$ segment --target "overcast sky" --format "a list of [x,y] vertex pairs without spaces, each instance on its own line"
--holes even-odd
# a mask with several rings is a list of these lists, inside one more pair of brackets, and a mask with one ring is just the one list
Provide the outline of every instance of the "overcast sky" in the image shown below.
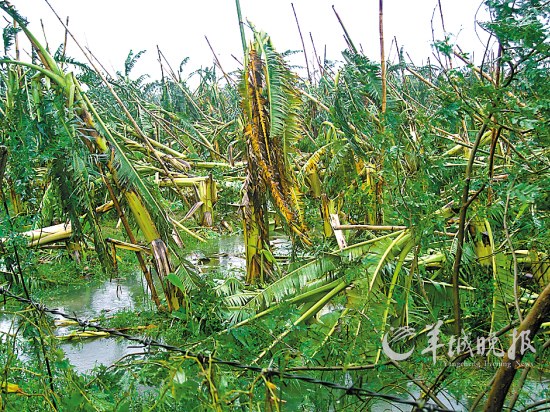
[[[174,68],[186,57],[190,58],[186,72],[212,65],[213,57],[205,39],[206,35],[226,71],[236,70],[238,64],[230,55],[242,59],[242,49],[234,0],[200,0],[196,1],[156,0],[50,0],[50,3],[63,19],[69,16],[69,27],[82,45],[89,47],[111,73],[123,70],[124,61],[130,49],[147,51],[136,67],[135,74],[148,73],[154,78],[161,76],[155,47],[159,46]],[[378,0],[293,0],[309,58],[314,59],[310,32],[319,55],[323,55],[325,46],[328,60],[342,60],[341,52],[346,47],[341,28],[331,6],[334,5],[353,41],[371,59],[379,61],[378,16]],[[436,0],[385,0],[384,23],[386,51],[391,59],[396,57],[396,50],[392,43],[394,37],[418,65],[432,55],[432,18],[436,38],[441,40],[444,36]],[[257,28],[270,34],[278,51],[301,50],[300,38],[289,0],[241,0],[243,18],[251,21]],[[463,49],[481,56],[488,36],[475,25],[476,19],[483,21],[489,19],[480,0],[441,0],[446,30]],[[39,19],[44,21],[45,31],[50,48],[55,50],[63,41],[63,29],[44,0],[12,0],[12,4],[29,20],[31,29],[39,39],[44,39]],[[69,40],[67,55],[79,57],[76,45]],[[304,64],[303,55],[293,56],[293,64]]]

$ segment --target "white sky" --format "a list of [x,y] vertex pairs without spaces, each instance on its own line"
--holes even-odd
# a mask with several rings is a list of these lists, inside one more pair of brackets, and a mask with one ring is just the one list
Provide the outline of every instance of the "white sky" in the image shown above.
[[[124,61],[129,51],[147,50],[135,68],[134,76],[147,72],[152,78],[160,78],[156,48],[158,44],[175,70],[184,57],[190,57],[185,73],[213,64],[213,56],[203,36],[207,36],[226,71],[236,70],[237,64],[230,54],[242,59],[242,49],[234,0],[202,0],[198,1],[172,0],[49,0],[62,19],[69,15],[69,27],[81,44],[88,47],[111,73],[123,70]],[[293,0],[309,57],[313,61],[313,50],[309,33],[313,36],[317,51],[321,56],[326,44],[328,60],[342,60],[341,51],[346,48],[342,30],[330,6],[334,5],[356,46],[361,48],[370,59],[379,61],[378,14],[378,0]],[[391,46],[394,35],[416,64],[420,64],[432,55],[431,43],[432,35],[431,19],[438,0],[384,0],[384,15],[385,47],[390,59],[396,59],[396,48]],[[243,19],[248,19],[259,29],[270,34],[278,51],[302,50],[290,0],[241,0]],[[463,49],[481,57],[488,36],[478,27],[475,31],[475,20],[487,20],[487,15],[479,0],[441,0],[446,29]],[[43,39],[40,18],[44,23],[49,47],[54,50],[63,42],[63,29],[44,0],[11,0],[13,4],[30,23],[30,29],[39,39]],[[444,37],[438,9],[433,20],[436,40]],[[69,41],[67,55],[82,59],[74,43]],[[304,65],[303,54],[293,56],[292,64]]]

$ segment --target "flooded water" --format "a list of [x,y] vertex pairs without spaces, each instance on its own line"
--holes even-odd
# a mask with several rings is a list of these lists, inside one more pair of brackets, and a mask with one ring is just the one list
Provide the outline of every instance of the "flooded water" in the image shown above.
[[[141,308],[152,308],[152,304],[148,296],[141,272],[137,271],[122,279],[113,279],[100,285],[72,287],[64,288],[43,303],[48,307],[58,309],[63,312],[81,319],[92,320],[102,315],[107,316],[120,311],[137,310]],[[244,278],[246,266],[245,254],[242,234],[236,235],[224,235],[200,245],[199,249],[188,254],[187,259],[204,274],[216,271],[216,276]],[[118,338],[97,338],[61,342],[60,346],[65,353],[67,358],[77,371],[83,373],[89,372],[97,365],[109,366],[125,356],[142,352],[140,347],[132,347],[132,343]],[[271,241],[274,257],[285,258],[290,254],[291,242],[282,235],[275,233]],[[0,316],[0,342],[4,342],[8,335],[13,333],[17,325],[11,316]],[[55,335],[65,335],[76,329],[73,325],[55,328]],[[59,315],[53,319],[62,319]]]
[[[199,250],[190,253],[187,257],[194,264],[204,273],[212,272],[216,272],[224,278],[229,277],[244,278],[246,269],[246,264],[244,242],[242,234],[237,235],[223,235],[200,246]],[[292,249],[292,244],[286,236],[275,231],[270,239],[270,243],[274,257],[280,260],[285,260],[290,256]]]
[[98,338],[96,339],[88,339],[77,342],[63,343],[60,345],[65,353],[66,357],[78,372],[83,373],[89,372],[95,367],[99,365],[110,366],[128,355],[133,354],[143,353],[143,348],[128,346],[128,342],[124,341],[120,338]]
[[[120,311],[134,310],[146,307],[151,308],[151,302],[147,295],[141,272],[138,271],[124,279],[107,281],[98,287],[91,287],[70,288],[57,295],[48,302],[44,303],[49,307],[55,307],[68,314],[76,314],[79,318],[93,319],[101,315],[108,316]],[[80,372],[89,372],[98,364],[108,366],[125,356],[142,352],[141,348],[132,346],[132,343],[118,338],[99,338],[62,342],[60,345],[72,365]],[[244,249],[241,236],[222,236],[201,246],[201,250],[190,253],[187,257],[191,262],[204,273],[215,270],[222,272],[226,276],[243,276],[245,268]],[[69,326],[56,328],[56,334],[61,336],[68,333],[75,328]]]
[[18,323],[17,319],[13,317],[5,315],[0,315],[0,343],[5,344],[10,338],[15,336],[17,331]]
[[[47,307],[57,309],[69,315],[75,315],[81,319],[91,320],[101,315],[134,308],[136,303],[133,296],[145,296],[138,276],[133,275],[126,280],[107,282],[94,289],[88,287],[70,288],[55,296],[55,306],[53,300],[43,302]],[[64,351],[67,358],[77,371],[83,373],[90,372],[97,364],[111,365],[124,356],[143,351],[139,348],[128,347],[128,342],[114,338],[100,338],[71,341],[64,341],[59,344],[60,348]],[[22,339],[17,333],[19,322],[18,318],[8,314],[3,314],[0,318],[0,342],[3,344],[17,336],[14,348],[19,359],[23,361],[27,359],[21,346]],[[58,336],[70,333],[75,328],[68,326],[54,328],[54,334]],[[62,316],[54,315],[54,319],[62,319]]]
[[218,239],[214,239],[200,245],[198,250],[190,253],[187,258],[204,273],[216,271],[223,275],[240,278],[244,277],[246,267],[245,250],[242,235],[221,235]]

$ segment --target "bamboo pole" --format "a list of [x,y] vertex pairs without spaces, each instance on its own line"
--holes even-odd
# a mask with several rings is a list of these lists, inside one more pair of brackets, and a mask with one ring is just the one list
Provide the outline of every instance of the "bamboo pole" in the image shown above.
[[384,43],[383,20],[383,0],[379,0],[379,33],[380,45],[381,67],[382,96],[381,109],[382,114],[386,113],[387,97],[386,67],[385,52]]
[[309,83],[312,84],[312,78],[309,66],[306,50],[301,30],[297,16],[294,5],[292,2],[291,5],[295,19],[297,26],[300,38],[302,44],[302,48],[304,55],[306,67]]

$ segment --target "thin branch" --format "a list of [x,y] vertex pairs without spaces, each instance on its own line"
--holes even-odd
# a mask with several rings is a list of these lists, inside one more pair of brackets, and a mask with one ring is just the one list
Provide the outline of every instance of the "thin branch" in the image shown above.
[[310,38],[314,52],[314,54],[316,62],[318,65],[321,77],[324,75],[324,69],[320,59],[320,57],[317,53],[317,52],[314,40],[311,32],[309,32]]
[[294,5],[292,2],[291,5],[294,15],[298,30],[301,42],[305,60],[307,73],[308,77],[309,83],[312,84],[312,79],[308,61],[306,49],[299,23],[295,9]]
[[423,382],[417,379],[412,375],[406,371],[402,369],[396,361],[392,359],[390,363],[404,375],[406,376],[408,380],[416,385],[423,391],[425,395],[432,399],[441,409],[447,408],[434,394]]
[[[68,34],[66,30],[65,29],[64,37],[64,41],[62,49],[62,56],[63,60],[65,59],[67,47],[68,41]],[[66,19],[66,25],[68,28],[69,22],[69,16],[67,16]]]
[[465,180],[463,190],[459,220],[459,225],[457,239],[457,247],[452,275],[453,295],[455,326],[455,334],[460,337],[462,323],[461,320],[461,314],[459,288],[459,275],[462,257],[466,223],[466,218],[467,210],[471,202],[469,199],[469,191],[473,167],[474,162],[478,148],[489,122],[490,115],[483,124],[477,135],[476,140],[472,148],[466,168],[465,173]]
[[334,6],[333,4],[332,8],[344,32],[344,36],[349,48],[353,51],[354,54],[358,54],[357,48],[356,48],[343,23]]
[[209,47],[212,53],[215,60],[216,64],[222,72],[228,84],[235,84],[235,81],[228,76],[221,65],[221,64],[209,41],[209,40],[206,35],[204,36]]
[[519,291],[518,282],[518,264],[517,257],[509,232],[507,214],[508,214],[510,199],[510,195],[514,182],[512,182],[512,187],[507,191],[507,195],[505,205],[503,220],[503,227],[507,243],[508,243],[512,256],[513,261],[514,283],[513,281],[514,295],[514,303],[518,317],[521,323],[523,319],[519,303],[518,289]]
[[387,88],[386,69],[386,65],[384,43],[383,20],[383,0],[379,0],[379,35],[380,45],[381,67],[381,72],[382,92],[381,100],[382,98],[381,107],[381,111],[383,115],[386,112],[387,98]]
[[[442,27],[445,37],[447,36],[447,32],[445,26],[444,17],[441,4],[441,0],[438,0],[438,7],[441,21]],[[449,68],[452,69],[453,67],[452,62],[449,56],[446,56],[447,61],[449,65]]]

